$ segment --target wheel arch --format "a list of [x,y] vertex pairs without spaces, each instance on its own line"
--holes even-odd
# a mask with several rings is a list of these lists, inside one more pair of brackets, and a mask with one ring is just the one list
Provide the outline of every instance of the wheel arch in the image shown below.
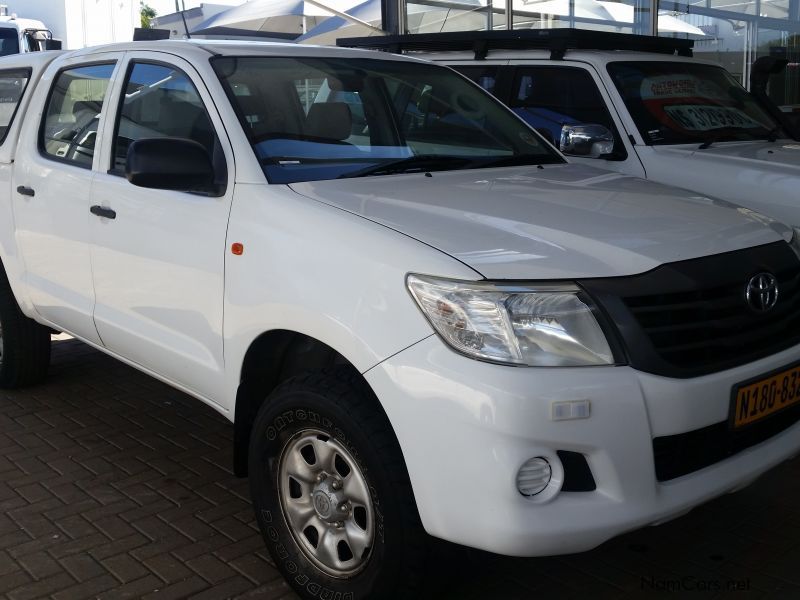
[[309,335],[286,329],[278,329],[262,333],[252,341],[245,354],[242,364],[234,411],[234,473],[240,477],[246,477],[248,469],[248,456],[251,428],[259,409],[273,390],[284,381],[300,373],[331,368],[336,368],[349,371],[363,380],[365,385],[369,385],[351,361],[331,346]]

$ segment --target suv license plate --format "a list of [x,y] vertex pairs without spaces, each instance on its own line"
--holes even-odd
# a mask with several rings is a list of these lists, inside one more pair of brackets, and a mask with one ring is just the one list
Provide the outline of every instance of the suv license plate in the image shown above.
[[732,410],[731,421],[733,429],[738,429],[756,422],[793,405],[800,403],[800,365],[796,365],[752,382],[734,386],[732,393]]

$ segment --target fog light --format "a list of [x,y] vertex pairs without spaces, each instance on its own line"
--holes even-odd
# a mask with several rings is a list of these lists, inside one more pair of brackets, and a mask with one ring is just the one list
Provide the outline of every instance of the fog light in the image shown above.
[[552,469],[548,461],[541,457],[535,457],[526,461],[519,470],[517,477],[517,484],[519,492],[525,496],[533,496],[543,491],[548,485],[552,476]]

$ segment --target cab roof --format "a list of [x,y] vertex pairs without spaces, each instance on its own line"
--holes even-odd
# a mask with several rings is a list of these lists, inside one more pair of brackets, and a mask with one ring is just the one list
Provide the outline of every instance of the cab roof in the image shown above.
[[70,56],[77,57],[109,52],[144,51],[164,52],[188,59],[206,59],[210,56],[271,56],[294,57],[378,58],[386,60],[413,60],[406,57],[367,50],[276,42],[190,39],[188,40],[174,40],[140,41],[101,45],[70,52]]

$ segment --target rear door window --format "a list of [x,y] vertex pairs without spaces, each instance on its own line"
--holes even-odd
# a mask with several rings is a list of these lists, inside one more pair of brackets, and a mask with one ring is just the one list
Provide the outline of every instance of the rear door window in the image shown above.
[[110,79],[115,67],[115,63],[108,63],[73,67],[63,70],[58,74],[51,89],[45,112],[45,117],[41,132],[40,143],[43,153],[51,158],[86,168],[91,168],[93,159],[100,117],[109,86]]
[[4,142],[18,109],[19,104],[23,96],[31,75],[31,69],[17,69],[13,70],[4,70],[0,71],[0,145]]

